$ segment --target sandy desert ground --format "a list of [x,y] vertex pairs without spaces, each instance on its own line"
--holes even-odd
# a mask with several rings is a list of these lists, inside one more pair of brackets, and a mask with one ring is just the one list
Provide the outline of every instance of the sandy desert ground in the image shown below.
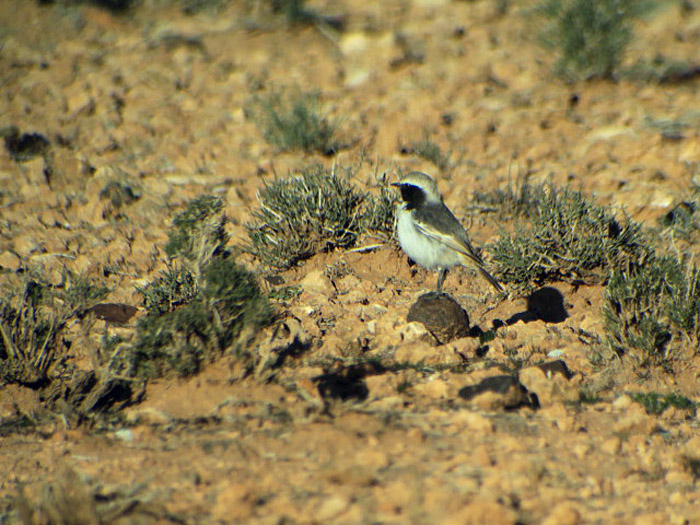
[[[526,172],[530,182],[569,186],[651,228],[700,185],[700,96],[697,80],[675,83],[619,81],[564,82],[552,73],[553,53],[537,44],[539,18],[527,13],[532,2],[397,0],[369,3],[334,0],[307,3],[311,10],[343,20],[342,31],[323,23],[291,27],[257,2],[211,2],[188,13],[179,2],[147,0],[125,13],[114,13],[94,5],[8,0],[0,2],[0,128],[44,136],[48,153],[19,160],[0,147],[0,279],[7,283],[30,267],[58,287],[67,275],[89,275],[111,290],[104,300],[140,308],[124,325],[93,318],[74,319],[65,336],[72,341],[65,358],[74,370],[100,370],[99,344],[103,335],[129,334],[144,310],[139,290],[165,268],[164,248],[174,216],[198,195],[213,194],[224,198],[231,247],[241,246],[264,183],[315,164],[352,168],[357,187],[376,195],[382,182],[414,168],[434,175],[449,207],[464,221],[475,244],[483,246],[515,225],[477,207],[474,195],[504,187]],[[445,288],[468,313],[471,324],[485,330],[511,319],[488,344],[468,336],[437,346],[423,327],[406,321],[410,307],[435,285],[435,275],[410,264],[393,241],[372,250],[323,252],[279,274],[280,282],[301,292],[274,305],[282,320],[259,334],[253,345],[276,352],[297,345],[273,376],[239,378],[235,356],[225,355],[190,378],[167,376],[146,382],[127,407],[102,418],[71,418],[47,406],[47,389],[15,384],[0,386],[0,523],[372,523],[671,524],[700,523],[700,423],[695,408],[672,407],[652,414],[634,396],[639,393],[675,394],[700,403],[700,353],[684,352],[667,367],[641,368],[631,359],[602,351],[604,284],[546,283],[562,295],[566,318],[531,317],[526,295],[497,296],[468,268],[450,273]],[[323,112],[337,123],[341,147],[336,155],[280,150],[266,141],[245,110],[254,94],[281,87],[318,91]],[[637,23],[625,61],[662,56],[691,61],[700,58],[700,4],[667,2]],[[513,390],[465,399],[458,392],[486,378],[517,372],[527,391],[538,394],[537,408]],[[439,146],[446,159],[440,167],[404,148],[426,137]],[[249,253],[238,258],[270,292],[269,269]],[[104,190],[114,183],[130,188],[129,199],[115,203]],[[562,359],[571,373],[539,366]],[[369,235],[359,245],[380,243]]]

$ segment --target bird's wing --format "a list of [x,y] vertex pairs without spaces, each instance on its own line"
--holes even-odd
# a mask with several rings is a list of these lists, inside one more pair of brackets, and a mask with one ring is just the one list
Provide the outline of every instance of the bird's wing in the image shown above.
[[425,207],[423,213],[414,213],[414,223],[417,229],[422,233],[432,239],[443,244],[465,256],[479,266],[484,266],[484,262],[478,254],[474,250],[467,237],[465,230],[459,222],[444,204],[440,203],[434,205]]

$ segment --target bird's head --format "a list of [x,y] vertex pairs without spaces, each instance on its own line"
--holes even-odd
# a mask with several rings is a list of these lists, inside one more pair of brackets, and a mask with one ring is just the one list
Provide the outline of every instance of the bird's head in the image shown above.
[[404,208],[409,210],[415,208],[425,202],[441,202],[442,198],[438,190],[437,185],[432,177],[424,173],[415,171],[405,175],[396,183],[392,183],[392,186],[398,187],[401,193],[401,197],[404,203]]

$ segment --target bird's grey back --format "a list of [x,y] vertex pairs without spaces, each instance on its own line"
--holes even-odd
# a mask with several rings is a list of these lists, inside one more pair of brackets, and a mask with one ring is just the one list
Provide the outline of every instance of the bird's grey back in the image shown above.
[[437,230],[444,234],[452,236],[460,241],[469,252],[475,255],[477,255],[470,243],[466,233],[462,225],[445,205],[441,202],[426,202],[423,206],[413,210],[414,218],[421,223],[434,225]]

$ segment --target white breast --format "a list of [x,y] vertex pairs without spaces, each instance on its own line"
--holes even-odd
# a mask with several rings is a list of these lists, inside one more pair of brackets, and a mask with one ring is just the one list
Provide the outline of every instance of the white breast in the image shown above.
[[410,211],[404,210],[399,208],[397,222],[397,233],[400,245],[406,254],[414,261],[427,269],[434,270],[441,268],[451,268],[461,264],[462,258],[460,254],[441,243],[430,238],[416,229]]

